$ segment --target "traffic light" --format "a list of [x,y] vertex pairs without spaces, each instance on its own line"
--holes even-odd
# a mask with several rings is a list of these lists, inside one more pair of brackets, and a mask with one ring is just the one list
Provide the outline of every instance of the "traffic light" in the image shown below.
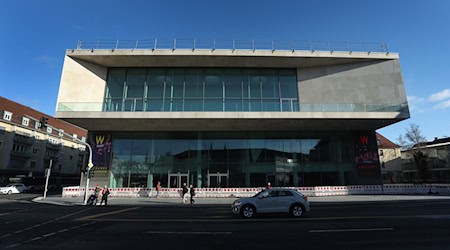
[[41,117],[39,123],[40,121],[40,127],[41,129],[45,129],[47,126],[48,122],[48,118],[44,116]]

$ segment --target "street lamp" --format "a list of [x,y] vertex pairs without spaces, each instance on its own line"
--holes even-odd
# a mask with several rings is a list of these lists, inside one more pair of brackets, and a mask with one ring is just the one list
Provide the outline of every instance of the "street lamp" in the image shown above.
[[92,162],[92,150],[91,146],[87,143],[84,142],[83,144],[84,144],[88,147],[89,151],[89,156],[87,172],[85,189],[84,198],[84,203],[86,206],[87,202],[87,196],[89,187],[90,171],[94,166],[94,164]]

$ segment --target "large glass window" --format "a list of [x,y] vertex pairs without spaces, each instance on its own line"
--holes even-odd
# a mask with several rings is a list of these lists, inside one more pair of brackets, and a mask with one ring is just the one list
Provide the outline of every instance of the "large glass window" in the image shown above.
[[205,98],[218,98],[222,99],[223,97],[223,86],[221,71],[216,69],[209,69],[205,71],[204,79],[205,85]]
[[105,99],[105,111],[165,111],[169,112],[182,111],[268,111],[273,112],[298,111],[298,96],[296,72],[292,69],[248,69],[226,68],[109,68]]
[[168,185],[168,174],[173,178],[180,175],[189,175],[189,182],[195,186],[202,187],[226,186],[233,187],[258,186],[265,185],[268,181],[274,186],[289,186],[342,185],[348,182],[345,172],[352,171],[352,164],[339,166],[342,162],[338,154],[329,153],[342,151],[342,147],[353,149],[352,145],[346,143],[329,143],[342,137],[350,138],[349,134],[328,132],[305,134],[286,132],[176,132],[117,132],[114,137],[113,146],[112,176],[116,187],[125,186],[131,187],[151,185],[157,180],[161,180],[164,187]]

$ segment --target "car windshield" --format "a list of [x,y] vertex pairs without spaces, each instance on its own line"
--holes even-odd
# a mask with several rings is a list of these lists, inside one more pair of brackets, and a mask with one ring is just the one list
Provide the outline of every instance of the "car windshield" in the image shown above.
[[5,187],[10,187],[14,186],[14,184],[9,184]]

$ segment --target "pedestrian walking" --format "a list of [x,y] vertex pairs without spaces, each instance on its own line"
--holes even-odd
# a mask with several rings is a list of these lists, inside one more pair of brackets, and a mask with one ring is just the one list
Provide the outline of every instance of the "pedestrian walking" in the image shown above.
[[190,202],[191,204],[195,204],[194,196],[196,195],[195,193],[195,189],[191,184],[190,187]]
[[104,203],[102,202],[105,202],[105,206],[107,206],[108,195],[109,197],[110,192],[107,186],[105,185],[102,191],[102,197],[101,201],[100,206]]
[[100,193],[100,186],[101,185],[97,184],[95,190],[94,188],[95,200],[93,203],[93,205],[96,205],[97,204]]
[[158,181],[156,187],[156,198],[159,198],[161,189],[161,185],[160,181]]
[[186,183],[184,183],[182,189],[182,197],[183,203],[186,203],[187,196],[186,198],[188,191],[188,186],[187,188]]

